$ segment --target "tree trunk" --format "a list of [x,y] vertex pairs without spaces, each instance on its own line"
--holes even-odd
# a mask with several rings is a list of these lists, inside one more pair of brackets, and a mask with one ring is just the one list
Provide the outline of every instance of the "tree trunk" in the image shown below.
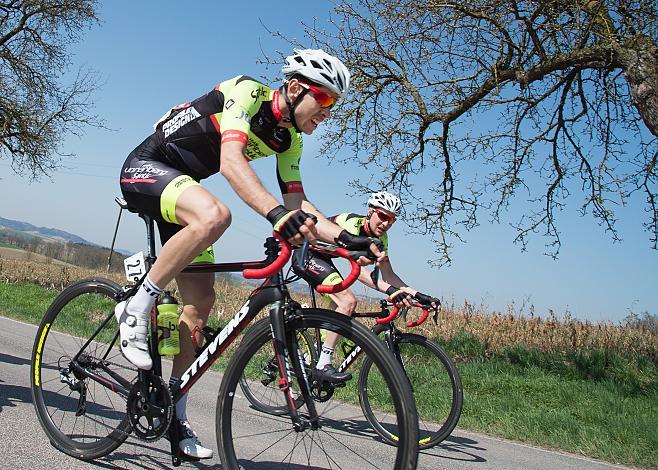
[[645,124],[654,136],[658,137],[658,44],[649,37],[644,35],[637,35],[624,45],[619,47],[616,52],[630,89],[634,104]]

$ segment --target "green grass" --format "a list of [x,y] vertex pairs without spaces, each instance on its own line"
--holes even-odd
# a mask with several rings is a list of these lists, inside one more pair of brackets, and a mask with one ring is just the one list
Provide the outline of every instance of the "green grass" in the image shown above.
[[39,323],[50,305],[58,293],[33,284],[8,284],[2,283],[0,286],[0,314],[7,317],[35,324]]
[[[541,446],[584,455],[616,463],[647,468],[658,468],[658,394],[656,366],[652,361],[630,360],[593,351],[581,351],[579,358],[516,349],[508,351],[501,357],[476,359],[479,346],[468,338],[458,338],[455,343],[446,345],[452,356],[469,359],[458,364],[464,390],[464,407],[458,427]],[[0,315],[37,324],[58,292],[30,284],[0,284]],[[62,327],[70,333],[88,329],[89,311],[107,311],[107,305],[97,304],[92,310],[88,304],[82,309],[72,308],[66,318],[62,318]],[[431,417],[432,409],[441,406],[439,393],[424,392],[419,414]],[[339,389],[337,396],[351,402],[356,400],[357,371],[345,389]],[[416,367],[408,362],[409,373],[418,375],[420,381],[431,374],[421,356]],[[222,357],[214,367],[223,367],[228,359]],[[217,321],[211,323],[214,327],[221,326]]]
[[616,463],[658,469],[658,394],[629,396],[623,388],[611,382],[596,382],[579,379],[567,379],[535,367],[520,367],[498,360],[472,361],[459,366],[464,388],[464,407],[460,423],[460,427],[546,447],[559,449]]

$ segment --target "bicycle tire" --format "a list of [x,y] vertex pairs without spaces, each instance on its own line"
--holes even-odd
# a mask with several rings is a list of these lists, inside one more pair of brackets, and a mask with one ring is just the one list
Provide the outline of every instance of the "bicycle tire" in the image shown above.
[[[426,449],[437,445],[451,434],[459,421],[463,404],[463,391],[458,370],[447,354],[436,344],[424,336],[408,333],[403,333],[399,335],[398,344],[404,365],[405,372],[410,381],[419,414],[419,449]],[[385,413],[374,412],[371,402],[385,402],[385,397],[373,397],[368,383],[375,379],[370,376],[372,363],[369,357],[362,363],[359,381],[359,398],[364,415],[374,430],[383,440],[392,445],[397,445],[397,431],[387,420]],[[384,329],[378,328],[376,332],[381,333]]]
[[[262,342],[259,349],[266,348],[260,356],[256,358],[257,364],[252,367],[245,367],[254,371],[248,375],[243,373],[240,379],[240,388],[253,408],[264,413],[275,415],[283,415],[288,413],[288,408],[283,395],[278,388],[279,369],[276,364],[272,346],[271,338],[262,337]],[[317,363],[318,356],[309,333],[305,331],[299,331],[297,338],[302,347],[302,352],[308,368]],[[296,400],[296,406],[300,409],[304,402],[303,397],[299,396]]]
[[[401,366],[382,342],[367,328],[351,318],[324,309],[300,309],[286,319],[286,329],[301,330],[317,328],[333,331],[352,340],[363,349],[362,356],[372,356],[373,363],[382,374],[387,393],[391,396],[396,418],[402,431],[397,448],[386,445],[372,432],[364,420],[357,421],[355,417],[363,418],[351,405],[338,406],[334,403],[330,408],[319,410],[321,426],[317,429],[308,428],[298,432],[294,430],[289,416],[274,416],[249,410],[244,399],[235,393],[246,366],[265,340],[271,340],[269,319],[263,319],[254,325],[252,333],[241,345],[231,359],[224,374],[217,401],[216,436],[222,465],[225,469],[294,467],[298,465],[313,468],[354,468],[355,464],[363,468],[415,469],[418,456],[418,425],[413,396]],[[349,432],[367,435],[373,439],[362,439],[358,446],[347,447],[339,438]],[[338,417],[324,415],[336,412],[349,414]],[[353,390],[356,404],[357,390]],[[255,439],[254,434],[259,434],[260,439]]]
[[[67,454],[83,460],[93,460],[109,454],[125,441],[131,429],[126,413],[126,398],[109,390],[89,378],[81,380],[70,369],[72,361],[99,325],[110,316],[114,317],[115,297],[121,291],[121,287],[112,281],[104,279],[85,279],[69,286],[57,296],[48,309],[38,328],[32,353],[31,378],[31,389],[34,406],[42,428],[54,447]],[[91,342],[81,354],[79,363],[92,368],[100,365],[113,371],[129,383],[136,377],[137,371],[121,354],[116,339],[112,348],[112,341],[118,334],[118,323],[111,317],[95,337],[99,340]],[[110,379],[106,370],[97,367],[95,372]]]

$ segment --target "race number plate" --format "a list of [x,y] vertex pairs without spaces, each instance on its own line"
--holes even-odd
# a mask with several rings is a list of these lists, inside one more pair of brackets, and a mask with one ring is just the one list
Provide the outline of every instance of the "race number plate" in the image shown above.
[[145,262],[143,252],[140,251],[124,260],[124,266],[127,279],[134,282],[138,281],[142,277],[146,271]]

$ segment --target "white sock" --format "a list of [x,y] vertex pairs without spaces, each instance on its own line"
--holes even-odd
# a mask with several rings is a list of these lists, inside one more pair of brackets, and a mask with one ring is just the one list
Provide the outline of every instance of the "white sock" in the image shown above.
[[162,293],[162,289],[153,283],[147,276],[135,295],[130,300],[128,303],[127,310],[132,314],[136,316],[147,316],[153,307],[153,306],[158,295]]
[[317,369],[323,369],[327,365],[332,364],[332,360],[334,349],[323,344],[321,352],[320,357],[316,366]]

